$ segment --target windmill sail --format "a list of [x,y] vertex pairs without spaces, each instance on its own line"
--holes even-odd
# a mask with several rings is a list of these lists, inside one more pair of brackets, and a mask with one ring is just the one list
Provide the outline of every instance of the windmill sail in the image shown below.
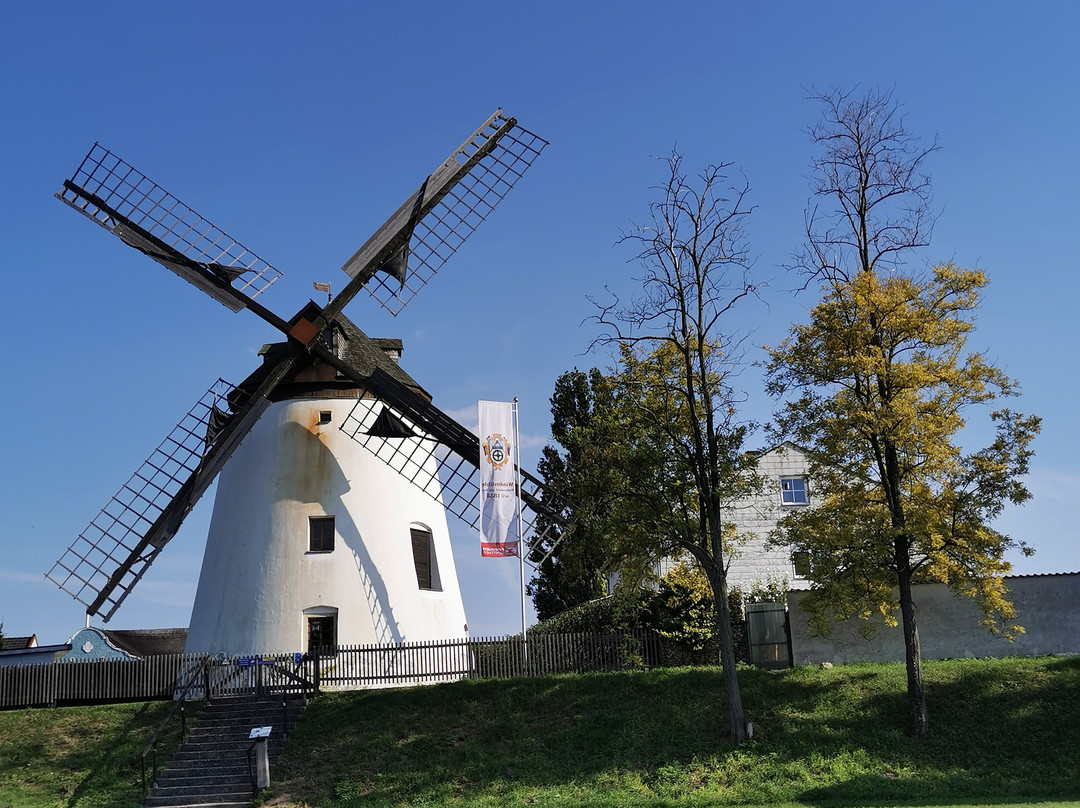
[[171,503],[185,492],[185,488],[208,452],[207,430],[215,410],[222,411],[228,408],[227,397],[234,387],[220,378],[200,399],[82,532],[47,574],[48,578],[77,600],[108,619],[159,553],[165,542],[152,544],[143,540]]
[[268,406],[270,393],[296,367],[297,351],[286,351],[248,377],[242,385],[235,387],[220,379],[207,391],[58,560],[46,577],[87,607],[87,614],[99,614],[108,621],[215,479],[222,467]]
[[[415,486],[443,504],[444,508],[475,529],[479,520],[478,438],[431,405],[426,405],[442,417],[425,419],[428,424],[452,422],[458,427],[450,434],[442,430],[442,438],[426,430],[404,413],[386,405],[379,410],[363,407],[358,401],[340,428],[361,446],[407,479]],[[523,510],[522,521],[523,536],[529,548],[536,545],[553,526],[566,534],[571,526],[565,514],[566,506],[544,489],[543,482],[520,467]],[[400,425],[395,432],[387,431],[385,424],[391,421]],[[428,461],[432,456],[436,461],[435,472]]]
[[[547,141],[520,126],[515,119],[498,110],[449,156],[341,268],[354,279],[327,311],[335,315],[369,279],[368,291],[395,316],[454,254],[504,197],[547,145]],[[381,268],[387,272],[375,275]]]
[[245,298],[254,298],[281,276],[281,272],[265,261],[110,151],[95,143],[73,175],[56,195],[62,201],[116,235],[123,241],[195,285],[233,311],[245,308]]

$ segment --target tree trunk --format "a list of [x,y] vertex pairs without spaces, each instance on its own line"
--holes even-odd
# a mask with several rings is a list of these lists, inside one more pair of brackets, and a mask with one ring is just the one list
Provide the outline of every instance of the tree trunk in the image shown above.
[[724,677],[725,694],[730,740],[735,743],[741,743],[749,738],[748,723],[741,697],[736,668],[736,657],[731,625],[731,617],[725,573],[721,557],[717,559],[703,547],[693,542],[680,542],[681,546],[693,555],[708,578],[713,595],[718,627],[722,670]]
[[910,734],[917,736],[925,735],[928,730],[928,713],[921,664],[921,651],[915,609],[912,596],[912,577],[906,540],[897,540],[896,557],[898,572],[899,595],[905,648],[909,713],[908,730]]
[[713,591],[718,618],[721,660],[721,665],[724,676],[725,692],[730,739],[735,743],[741,743],[749,738],[747,717],[743,705],[737,676],[735,651],[732,633],[730,607],[727,595],[726,580],[721,572],[718,581],[713,583]]

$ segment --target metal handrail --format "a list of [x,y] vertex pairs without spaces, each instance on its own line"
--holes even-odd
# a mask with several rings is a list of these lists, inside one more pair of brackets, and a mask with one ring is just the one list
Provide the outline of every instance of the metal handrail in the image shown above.
[[221,678],[217,683],[218,693],[224,693],[228,687],[230,682],[241,677],[245,672],[244,668],[234,667],[232,671]]
[[[297,684],[300,685],[300,692],[302,696],[307,697],[310,689],[311,695],[319,695],[319,690],[317,682],[309,679],[289,669],[281,664],[279,660],[274,660],[267,665],[267,668],[275,671],[279,674]],[[282,693],[287,692],[287,685],[281,685]]]
[[151,787],[156,785],[158,769],[157,762],[157,746],[158,740],[175,713],[179,708],[181,715],[181,743],[186,739],[187,730],[186,713],[186,697],[200,676],[204,681],[204,699],[208,704],[211,700],[211,694],[209,670],[213,662],[212,657],[207,656],[196,670],[192,672],[186,684],[181,690],[179,696],[141,755],[141,769],[142,791],[143,796],[147,796],[146,771],[146,756],[152,753],[152,770]]

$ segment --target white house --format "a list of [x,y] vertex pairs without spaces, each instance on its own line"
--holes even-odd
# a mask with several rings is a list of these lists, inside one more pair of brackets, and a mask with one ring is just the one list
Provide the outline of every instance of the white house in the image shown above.
[[767,548],[766,543],[769,534],[783,516],[791,510],[811,506],[813,493],[809,472],[809,461],[805,452],[793,443],[787,442],[759,453],[757,471],[766,482],[760,494],[735,503],[728,514],[741,534],[747,537],[746,542],[735,549],[728,573],[729,586],[746,589],[756,582],[763,582],[771,578],[784,578],[797,587],[806,581],[807,566],[797,558],[793,559],[788,548]]
[[[812,506],[813,491],[809,471],[809,461],[805,452],[792,442],[786,442],[758,453],[757,473],[766,481],[762,490],[755,495],[729,504],[726,516],[733,523],[745,541],[733,550],[728,573],[728,585],[746,590],[756,584],[783,579],[793,588],[804,588],[808,585],[806,565],[793,558],[787,549],[767,547],[767,538],[779,520],[790,510]],[[665,558],[659,565],[658,573],[666,574],[678,561]]]

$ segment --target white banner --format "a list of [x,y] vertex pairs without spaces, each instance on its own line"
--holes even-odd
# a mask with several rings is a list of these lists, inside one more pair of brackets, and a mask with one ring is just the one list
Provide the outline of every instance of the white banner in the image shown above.
[[517,495],[514,457],[517,447],[512,445],[511,439],[515,434],[513,419],[513,404],[509,402],[480,401],[478,407],[480,445],[480,515],[481,553],[483,557],[505,557],[518,555],[517,526]]

